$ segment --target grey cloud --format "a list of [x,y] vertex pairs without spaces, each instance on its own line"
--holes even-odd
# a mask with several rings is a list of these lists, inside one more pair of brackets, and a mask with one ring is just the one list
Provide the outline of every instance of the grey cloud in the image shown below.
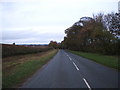
[[56,41],[60,42],[64,36],[64,34],[62,33],[56,33],[58,32],[50,33],[51,32],[47,33],[40,33],[32,31],[25,31],[27,32],[19,31],[16,31],[12,32],[3,32],[2,39],[4,43],[16,42],[21,43],[48,43],[52,40],[56,40]]

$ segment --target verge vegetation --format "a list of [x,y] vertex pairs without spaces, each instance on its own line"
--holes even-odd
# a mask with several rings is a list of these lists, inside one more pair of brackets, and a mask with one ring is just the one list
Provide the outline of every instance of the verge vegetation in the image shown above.
[[96,15],[93,15],[93,17],[84,17],[80,18],[80,20],[76,22],[70,27],[65,30],[65,32],[66,36],[65,36],[63,41],[61,43],[61,47],[67,49],[75,51],[79,51],[95,53],[100,53],[106,55],[119,55],[120,53],[120,21],[120,13],[114,13],[104,14],[100,13]]
[[120,66],[118,64],[118,59],[120,59],[116,56],[100,55],[102,54],[89,53],[76,51],[70,51],[70,52],[83,57],[87,58],[96,62],[104,65],[112,68],[120,70]]
[[20,84],[21,83],[27,78],[29,77],[34,73],[41,67],[49,61],[57,52],[58,51],[54,49],[52,50],[48,50],[50,51],[35,54],[23,55],[9,57],[3,58],[3,66],[2,71],[3,69],[2,82],[2,87],[4,88],[8,88],[15,87],[15,86]]

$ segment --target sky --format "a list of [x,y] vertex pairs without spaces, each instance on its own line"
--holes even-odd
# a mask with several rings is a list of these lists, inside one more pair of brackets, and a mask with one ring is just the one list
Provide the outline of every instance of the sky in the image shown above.
[[76,22],[79,21],[80,18],[86,16],[92,17],[93,14],[103,13],[107,14],[108,13],[114,12],[118,12],[118,1],[120,0],[0,0],[0,39],[0,43],[8,44],[12,44],[14,42],[17,44],[48,44],[51,40],[55,41],[60,42],[64,39],[65,34],[64,31],[71,26]]

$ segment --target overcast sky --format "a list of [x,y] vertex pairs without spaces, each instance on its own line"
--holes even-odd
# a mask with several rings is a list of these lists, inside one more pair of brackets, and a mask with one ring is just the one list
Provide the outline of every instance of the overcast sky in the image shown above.
[[96,14],[100,12],[105,13],[118,12],[118,1],[120,0],[1,0],[0,3],[0,29],[2,32],[2,36],[0,35],[1,38],[0,43],[12,44],[14,42],[17,44],[47,44],[52,40],[56,40],[54,41],[60,42],[62,41],[65,35],[64,30],[71,26],[72,25],[82,17],[87,16],[93,17],[91,16],[94,14]]

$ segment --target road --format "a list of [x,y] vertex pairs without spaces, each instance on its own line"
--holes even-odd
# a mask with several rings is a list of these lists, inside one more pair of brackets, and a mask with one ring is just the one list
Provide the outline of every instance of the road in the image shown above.
[[23,88],[87,88],[90,90],[93,88],[118,88],[118,72],[115,70],[102,65],[92,61],[76,55],[69,52],[63,50],[59,50],[59,52],[55,55],[53,59],[51,60],[39,70],[20,87]]

